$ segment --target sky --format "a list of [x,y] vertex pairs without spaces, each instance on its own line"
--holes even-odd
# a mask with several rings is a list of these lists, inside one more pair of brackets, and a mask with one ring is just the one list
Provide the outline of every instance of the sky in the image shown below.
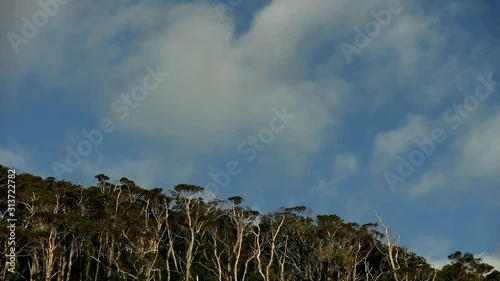
[[498,1],[326,0],[219,0],[211,1],[125,0],[97,1],[55,0],[25,1],[5,0],[0,5],[0,105],[0,163],[23,172],[72,181],[87,186],[94,184],[94,175],[104,173],[114,182],[125,176],[145,188],[171,189],[179,182],[206,186],[206,197],[243,196],[246,205],[262,212],[300,205],[308,206],[314,214],[333,214],[360,224],[377,221],[375,210],[404,245],[437,266],[447,262],[447,256],[457,250],[474,253],[500,270],[500,71],[500,20],[494,12],[500,8]]

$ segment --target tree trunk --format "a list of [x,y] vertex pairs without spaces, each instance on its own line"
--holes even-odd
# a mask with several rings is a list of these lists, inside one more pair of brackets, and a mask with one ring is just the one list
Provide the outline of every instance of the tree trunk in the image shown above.
[[97,256],[97,260],[96,269],[94,280],[94,281],[98,281],[98,276],[100,264],[100,259],[102,246],[103,242],[102,239],[98,239],[100,240],[99,243],[99,248]]
[[185,281],[190,281],[191,279],[191,271],[193,256],[193,252],[195,240],[195,234],[193,230],[192,229],[188,249],[186,253],[186,264],[185,277]]
[[47,241],[48,245],[45,251],[46,252],[46,256],[44,262],[44,273],[45,281],[50,281],[52,276],[52,272],[54,268],[54,252],[56,247],[55,242],[57,234],[55,229],[54,226],[51,230],[50,235]]
[[70,249],[68,264],[67,268],[66,277],[65,281],[70,281],[72,265],[73,265],[73,258],[75,250],[75,248],[74,244],[71,244]]

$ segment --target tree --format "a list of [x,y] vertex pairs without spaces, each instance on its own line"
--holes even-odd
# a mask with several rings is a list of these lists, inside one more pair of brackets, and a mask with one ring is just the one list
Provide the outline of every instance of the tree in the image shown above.
[[[421,257],[405,248],[378,215],[379,224],[371,223],[361,225],[343,220],[335,214],[318,215],[313,220],[306,206],[284,207],[274,212],[261,214],[244,206],[242,197],[234,196],[224,200],[215,199],[205,203],[202,196],[204,188],[196,185],[180,184],[167,194],[160,188],[144,189],[123,176],[117,184],[109,185],[109,178],[102,174],[96,175],[97,185],[86,187],[68,182],[25,174],[16,176],[16,240],[15,275],[8,273],[6,265],[0,273],[0,280],[44,280],[48,281],[91,280],[171,280],[268,281],[272,280],[347,281],[425,281],[434,279],[438,281],[500,281],[500,272],[469,253],[456,252],[449,255],[450,263],[439,270],[433,268]],[[3,196],[0,200],[0,263],[7,264],[9,225],[5,212],[10,212],[7,197]],[[8,194],[7,180],[8,169],[0,165],[0,193]]]
[[194,258],[198,251],[200,245],[199,241],[203,241],[207,230],[206,226],[210,219],[216,204],[204,203],[201,196],[204,188],[199,186],[182,184],[175,186],[172,192],[173,197],[176,203],[175,209],[185,218],[181,225],[183,232],[183,237],[186,246],[183,263],[185,264],[183,273],[185,281],[190,281],[192,278],[192,270]]
[[423,257],[418,257],[416,254],[409,252],[406,248],[398,246],[399,238],[395,239],[391,233],[388,226],[385,225],[376,211],[375,213],[381,226],[383,227],[385,243],[386,243],[385,248],[379,248],[379,251],[384,254],[389,262],[391,270],[391,273],[395,281],[406,281],[435,280],[438,272],[430,267]]
[[472,253],[467,253],[463,254],[459,251],[456,251],[448,256],[452,264],[445,265],[439,273],[438,280],[446,281],[451,280],[467,281],[471,281],[488,280],[487,277],[493,280],[498,277],[498,273],[494,271],[492,266],[482,262],[482,258],[475,258]]

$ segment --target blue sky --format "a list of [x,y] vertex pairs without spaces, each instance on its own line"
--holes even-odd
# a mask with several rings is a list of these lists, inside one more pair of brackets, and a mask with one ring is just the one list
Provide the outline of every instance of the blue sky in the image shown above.
[[364,223],[376,221],[375,209],[406,246],[438,265],[446,261],[446,256],[456,250],[475,253],[500,269],[500,172],[500,126],[499,19],[493,13],[500,5],[491,1],[436,1],[385,0],[375,1],[319,0],[314,2],[294,0],[254,1],[65,1],[46,0],[21,3],[10,0],[2,3],[0,61],[6,68],[1,71],[0,92],[2,126],[0,136],[0,163],[28,172],[91,185],[95,174],[105,173],[115,180],[125,176],[148,188],[160,187],[169,189],[179,182],[207,186],[207,197],[217,191],[223,198],[241,194],[249,206],[265,212],[284,206],[307,205],[316,214],[334,213],[349,221]]

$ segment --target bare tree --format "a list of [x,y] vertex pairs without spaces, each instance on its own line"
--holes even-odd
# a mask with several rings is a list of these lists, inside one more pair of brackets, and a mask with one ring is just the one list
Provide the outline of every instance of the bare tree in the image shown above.
[[173,193],[174,197],[177,202],[176,206],[182,213],[185,217],[187,221],[184,222],[184,227],[186,235],[183,237],[186,243],[186,249],[183,262],[184,262],[184,281],[190,281],[192,277],[191,274],[193,265],[193,261],[198,249],[199,244],[197,242],[205,236],[207,228],[205,227],[211,218],[210,216],[217,205],[216,201],[213,205],[210,201],[208,204],[203,202],[202,195],[203,187],[191,185],[177,185],[174,189]]
[[391,234],[389,226],[385,225],[376,211],[374,211],[380,224],[383,228],[386,251],[379,249],[386,257],[389,262],[393,278],[397,281],[415,281],[420,280],[425,281],[434,280],[437,274],[437,270],[431,268],[423,258],[417,257],[414,253],[410,253],[407,249],[399,246],[399,237],[397,238]]

